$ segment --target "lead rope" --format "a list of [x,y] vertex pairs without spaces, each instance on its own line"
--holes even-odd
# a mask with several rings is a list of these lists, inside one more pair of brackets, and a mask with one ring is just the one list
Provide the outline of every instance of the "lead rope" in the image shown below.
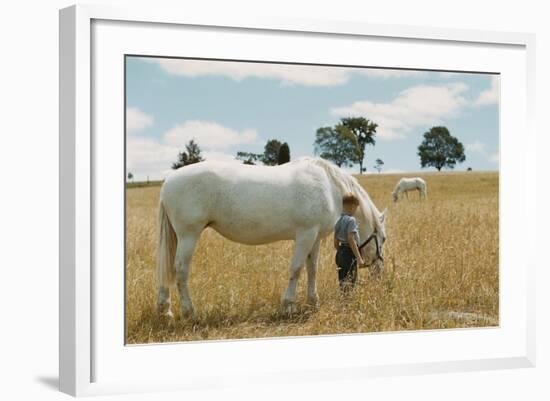
[[[376,234],[376,232],[374,232],[358,247],[359,251],[361,251],[368,243],[374,239],[376,247],[376,258],[367,266],[365,267],[370,267],[374,265],[378,260],[384,261],[383,257],[381,256],[380,251],[378,240]],[[357,261],[354,262],[357,263]]]

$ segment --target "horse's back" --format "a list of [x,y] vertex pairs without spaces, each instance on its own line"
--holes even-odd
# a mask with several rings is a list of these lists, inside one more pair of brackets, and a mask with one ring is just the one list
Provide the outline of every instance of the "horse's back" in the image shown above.
[[418,177],[403,177],[399,180],[398,185],[408,185],[421,183],[419,184],[425,184],[425,182],[422,178]]
[[[240,242],[251,243],[255,241],[286,239],[294,234],[297,226],[306,226],[314,224],[322,216],[332,214],[333,204],[328,183],[325,176],[316,168],[305,168],[298,164],[287,164],[280,166],[251,166],[232,163],[203,162],[181,168],[167,178],[161,190],[161,201],[172,219],[186,225],[210,226],[225,236]],[[249,237],[248,233],[256,232],[257,239]]]

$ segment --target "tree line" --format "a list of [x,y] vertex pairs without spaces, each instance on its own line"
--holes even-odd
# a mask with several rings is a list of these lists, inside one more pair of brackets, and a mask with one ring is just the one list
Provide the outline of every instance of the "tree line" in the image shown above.
[[[254,165],[259,162],[260,162],[266,165],[279,165],[290,161],[290,151],[289,146],[286,142],[282,143],[275,139],[267,140],[263,153],[259,154],[238,151],[235,159],[242,160],[244,164]],[[178,153],[177,160],[176,162],[172,164],[172,169],[177,169],[184,166],[200,162],[204,160],[201,150],[198,144],[192,139],[185,146],[185,150]]]
[[[376,146],[376,132],[378,125],[369,119],[361,117],[342,118],[335,126],[320,127],[316,131],[314,144],[314,153],[320,157],[331,161],[339,167],[351,167],[358,163],[360,175],[366,171],[365,162],[367,150],[367,145]],[[457,163],[462,163],[466,160],[463,144],[443,126],[435,126],[423,134],[423,139],[417,149],[421,167],[434,167],[439,171],[443,168],[453,169]],[[288,143],[283,143],[276,139],[270,139],[265,144],[263,153],[255,153],[240,151],[234,157],[245,164],[254,165],[260,163],[271,166],[284,164],[290,161],[290,149]],[[172,169],[177,169],[186,165],[197,163],[204,160],[199,145],[192,139],[185,146],[185,150],[178,153],[176,162],[172,163]],[[380,173],[385,163],[381,158],[375,160],[373,168]],[[128,176],[129,181],[133,178],[133,174],[129,171]]]
[[243,164],[254,165],[260,162],[266,165],[272,166],[275,165],[280,165],[290,161],[290,149],[288,143],[282,143],[275,139],[269,139],[264,147],[264,152],[259,154],[241,151],[237,152],[236,159],[243,161]]
[[[357,118],[344,118],[333,127],[322,127],[317,130],[314,145],[315,153],[321,157],[330,160],[340,167],[349,167],[359,163],[359,174],[365,172],[364,161],[367,145],[376,145],[375,136],[378,125],[362,116]],[[447,128],[442,126],[435,126],[423,134],[423,139],[417,150],[422,168],[429,167],[434,167],[439,171],[444,167],[453,169],[457,163],[465,162],[464,146],[456,137],[452,136]],[[380,172],[384,163],[379,157],[375,162],[374,169]]]

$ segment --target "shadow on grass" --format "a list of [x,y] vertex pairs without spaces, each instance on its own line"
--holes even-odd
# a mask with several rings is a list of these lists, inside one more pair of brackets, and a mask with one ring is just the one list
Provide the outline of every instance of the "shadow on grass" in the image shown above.
[[[141,318],[132,324],[126,332],[130,334],[126,342],[132,344],[145,343],[149,341],[139,338],[141,333],[145,332],[154,333],[155,338],[148,340],[153,343],[166,338],[171,338],[175,336],[183,340],[194,341],[204,339],[209,339],[208,332],[212,329],[216,330],[232,328],[236,329],[242,325],[262,327],[267,330],[273,327],[281,327],[304,324],[317,314],[318,308],[307,305],[299,305],[297,313],[289,314],[278,308],[261,310],[259,313],[245,314],[230,313],[226,314],[220,310],[213,310],[206,312],[198,311],[197,316],[193,318],[182,317],[174,307],[174,319],[160,319],[152,310],[144,313]],[[139,340],[134,338],[131,333],[135,333]]]

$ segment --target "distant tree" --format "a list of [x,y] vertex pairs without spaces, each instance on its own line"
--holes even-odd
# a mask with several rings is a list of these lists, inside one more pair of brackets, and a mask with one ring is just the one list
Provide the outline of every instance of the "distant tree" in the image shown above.
[[277,165],[279,158],[279,152],[282,145],[281,142],[275,139],[269,139],[266,143],[263,154],[258,154],[247,152],[243,152],[241,151],[237,152],[236,160],[242,160],[244,164],[255,164],[259,161],[266,165]]
[[384,165],[384,162],[379,158],[377,159],[376,159],[374,168],[380,173],[383,165]]
[[285,141],[280,147],[278,153],[277,164],[280,165],[286,163],[290,161],[290,151],[289,146]]
[[198,144],[193,140],[191,140],[186,146],[188,157],[188,164],[192,164],[204,161],[201,154],[201,150]]
[[314,144],[314,153],[320,157],[331,161],[339,167],[352,167],[357,158],[357,149],[354,143],[347,137],[343,136],[333,127],[322,127],[316,130],[316,138]]
[[378,125],[368,119],[361,117],[350,117],[348,118],[342,118],[340,123],[336,125],[335,129],[343,136],[348,138],[355,146],[357,150],[357,156],[355,161],[360,164],[359,165],[361,175],[367,169],[363,167],[366,144],[375,145],[375,139],[374,139]]
[[279,150],[282,146],[281,142],[275,139],[270,139],[272,140],[268,140],[264,148],[264,153],[261,161],[266,165],[270,165],[272,166],[278,164],[278,160]]
[[418,153],[422,168],[427,167],[434,167],[439,171],[444,167],[451,169],[455,167],[456,163],[460,163],[465,161],[464,146],[457,138],[452,136],[446,127],[441,126],[431,127],[429,131],[424,133],[424,139],[418,148]]
[[178,157],[177,162],[173,163],[172,165],[172,169],[177,169],[184,166],[188,164],[188,156],[186,152],[178,152]]
[[243,162],[243,164],[254,165],[256,164],[256,162],[261,160],[263,156],[262,154],[256,154],[248,152],[244,152],[239,151],[237,154],[236,159],[244,161]]
[[128,172],[127,177],[129,181],[132,181],[134,176],[133,177],[133,173],[132,172]]
[[204,160],[201,155],[201,151],[199,146],[192,138],[186,146],[186,151],[180,152],[178,154],[178,161],[172,164],[172,169],[177,169],[184,166],[200,162]]
[[473,168],[469,167],[468,166],[467,171],[472,171],[472,169]]

